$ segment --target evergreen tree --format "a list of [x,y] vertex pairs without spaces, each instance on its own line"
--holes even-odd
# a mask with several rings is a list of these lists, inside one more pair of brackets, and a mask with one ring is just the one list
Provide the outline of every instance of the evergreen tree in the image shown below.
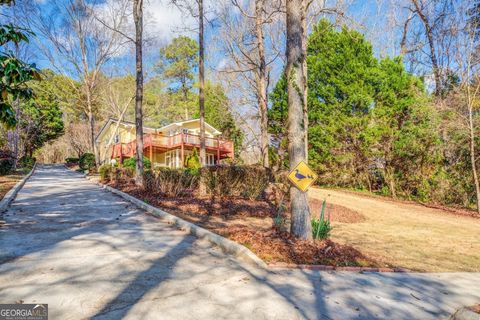
[[[371,46],[360,33],[344,28],[339,32],[327,20],[323,20],[315,26],[309,38],[307,52],[308,75],[309,127],[309,164],[319,172],[324,172],[336,164],[348,167],[347,161],[351,161],[358,143],[359,135],[366,126],[368,111],[373,102],[375,91],[374,85],[378,75],[377,62],[373,55]],[[287,106],[286,101],[286,83],[283,77],[277,84],[271,95],[272,107],[269,111],[269,126],[270,132],[277,136],[281,146],[285,145],[285,135]]]
[[186,121],[191,115],[191,110],[194,110],[195,104],[191,104],[191,91],[193,87],[195,71],[198,67],[198,43],[194,40],[186,36],[180,36],[173,39],[171,43],[160,49],[160,59],[157,65],[158,71],[162,74],[163,78],[170,82],[170,89],[173,93],[177,93],[177,99],[181,100],[183,104],[184,113],[183,117]]
[[[308,71],[309,163],[320,175],[322,183],[346,187],[375,189],[395,195],[400,194],[424,198],[430,195],[437,175],[441,172],[441,155],[437,113],[431,106],[422,82],[414,76],[406,72],[400,58],[379,60],[374,57],[371,46],[360,33],[344,28],[339,30],[323,19],[314,29],[309,39],[307,54]],[[286,128],[287,111],[286,81],[282,76],[271,95],[272,106],[269,112],[269,130],[277,139],[278,150],[271,155],[277,155],[277,165],[286,169]]]

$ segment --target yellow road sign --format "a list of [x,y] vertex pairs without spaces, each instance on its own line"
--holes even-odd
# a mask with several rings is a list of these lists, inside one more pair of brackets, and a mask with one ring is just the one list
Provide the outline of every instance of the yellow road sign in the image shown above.
[[303,161],[302,161],[289,173],[288,177],[295,187],[304,192],[306,192],[313,183],[318,177],[316,173]]

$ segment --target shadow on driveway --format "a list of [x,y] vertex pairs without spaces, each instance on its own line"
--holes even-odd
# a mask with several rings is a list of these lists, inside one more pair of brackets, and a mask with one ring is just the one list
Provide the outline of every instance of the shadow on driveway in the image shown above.
[[48,303],[51,318],[140,319],[397,319],[437,319],[448,315],[463,304],[472,304],[480,299],[480,278],[478,274],[365,274],[342,272],[325,272],[296,270],[267,272],[235,260],[210,244],[186,234],[146,214],[139,209],[60,166],[39,166],[4,216],[7,225],[0,229],[0,301],[8,303],[22,300],[26,303]]

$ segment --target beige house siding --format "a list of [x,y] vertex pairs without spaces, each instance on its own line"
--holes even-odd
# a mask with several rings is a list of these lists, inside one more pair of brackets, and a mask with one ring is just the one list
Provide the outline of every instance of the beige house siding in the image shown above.
[[[97,138],[97,145],[99,148],[99,152],[101,161],[104,162],[109,159],[111,152],[111,146],[107,146],[108,143],[114,132],[116,124],[112,122]],[[126,143],[131,141],[135,139],[135,128],[127,127],[120,125],[116,131],[116,135],[118,135],[118,142]],[[115,136],[112,141],[112,144],[116,144]]]

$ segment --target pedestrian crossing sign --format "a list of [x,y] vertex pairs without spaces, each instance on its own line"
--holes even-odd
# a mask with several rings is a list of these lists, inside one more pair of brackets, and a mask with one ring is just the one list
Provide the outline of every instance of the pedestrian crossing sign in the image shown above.
[[288,177],[292,184],[296,187],[303,192],[306,192],[313,183],[317,180],[318,176],[302,159],[297,165],[289,174]]

